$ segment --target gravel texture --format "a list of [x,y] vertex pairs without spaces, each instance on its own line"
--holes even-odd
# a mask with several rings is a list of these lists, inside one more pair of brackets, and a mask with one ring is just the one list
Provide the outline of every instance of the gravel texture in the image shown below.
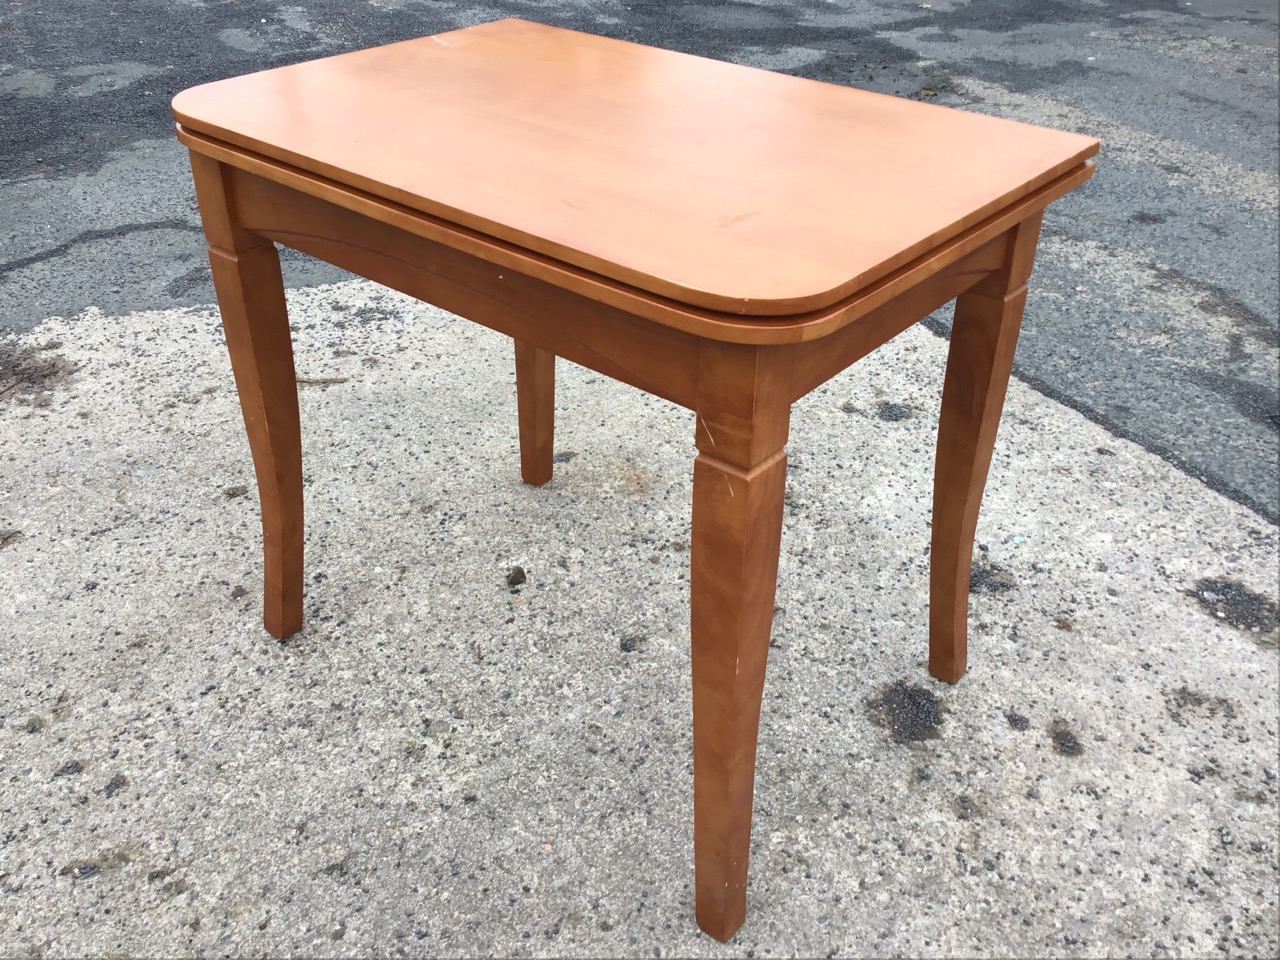
[[692,415],[561,362],[556,477],[542,490],[519,483],[512,354],[505,338],[359,280],[291,292],[303,418],[308,510],[306,628],[282,645],[262,631],[257,493],[216,313],[207,307],[49,318],[0,345],[0,953],[13,956],[268,954],[397,955],[1041,955],[1274,956],[1278,953],[1277,527],[1022,383],[1012,385],[977,538],[969,674],[953,688],[925,675],[928,501],[945,340],[917,327],[797,404],[793,420],[780,582],[760,744],[748,923],[726,947],[694,926],[687,597]]

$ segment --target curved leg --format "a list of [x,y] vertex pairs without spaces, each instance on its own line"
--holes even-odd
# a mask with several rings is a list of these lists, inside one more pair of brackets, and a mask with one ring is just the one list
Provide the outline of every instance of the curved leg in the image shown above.
[[703,344],[700,374],[692,524],[691,587],[694,755],[694,832],[697,923],[705,932],[724,942],[744,921],[758,724],[772,621],[782,520],[790,388],[777,352],[721,344]]
[[965,672],[967,655],[967,621],[973,546],[977,520],[1011,369],[1040,226],[1039,214],[1012,229],[1005,267],[957,298],[941,406],[935,467],[930,582],[930,674],[951,684]]
[[516,379],[519,435],[522,480],[528,484],[540,487],[551,479],[553,470],[555,371],[555,355],[520,339],[515,339]]
[[279,259],[274,244],[235,225],[220,163],[193,153],[192,164],[205,230],[210,246],[210,261],[220,312],[256,473],[262,517],[264,548],[264,626],[273,636],[283,639],[302,627],[303,561],[303,496],[300,429],[296,377]]

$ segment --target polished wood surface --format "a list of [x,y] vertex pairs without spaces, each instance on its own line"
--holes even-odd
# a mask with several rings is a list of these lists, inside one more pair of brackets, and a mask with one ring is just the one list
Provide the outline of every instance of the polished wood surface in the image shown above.
[[732,314],[781,315],[820,309],[873,282],[1081,163],[1098,149],[1094,139],[516,20],[504,20],[449,33],[262,72],[184,91],[173,104],[184,128],[664,297]]
[[959,295],[956,304],[944,384],[936,451],[931,545],[929,667],[931,675],[955,684],[965,671],[967,658],[967,620],[974,538],[980,506],[1010,375],[1042,219],[1038,213],[1011,230],[1002,266]]
[[541,486],[550,480],[553,472],[554,440],[555,354],[541,349],[524,340],[514,339],[517,392],[518,422],[522,480],[530,485]]
[[225,180],[228,170],[212,159],[192,153],[191,163],[205,233],[208,240],[211,270],[256,475],[264,542],[264,626],[273,636],[284,639],[301,629],[303,618],[303,493],[300,425],[295,368],[281,272],[276,247],[264,238],[245,230],[236,222]]
[[654,323],[576,292],[571,286],[558,286],[488,258],[489,249],[481,245],[466,253],[465,244],[448,244],[413,233],[393,211],[356,212],[266,178],[228,167],[226,177],[242,227],[265,237],[347,269],[641,389],[692,409],[695,403],[698,338],[673,327]]
[[786,465],[784,449],[789,429],[791,349],[705,342],[700,347],[691,538],[691,623],[694,748],[694,824],[696,915],[700,928],[723,941],[744,921],[757,735],[773,614],[782,521]]
[[[746,317],[707,310],[644,293],[640,290],[404,207],[320,177],[246,153],[179,126],[177,136],[192,152],[221,160],[232,168],[232,176],[248,178],[235,186],[242,198],[239,214],[244,223],[295,249],[313,238],[294,225],[281,221],[282,210],[292,217],[300,201],[292,194],[285,202],[268,189],[269,183],[288,187],[307,198],[331,220],[349,211],[348,225],[365,221],[384,224],[504,269],[493,273],[495,279],[511,276],[508,271],[535,278],[627,312],[636,317],[712,339],[744,343],[792,343],[817,340],[887,304],[977,248],[1004,235],[1013,226],[1083,184],[1095,172],[1092,160],[1078,166],[870,285],[821,310],[779,317]],[[393,248],[368,247],[363,236],[337,232],[314,237],[329,246],[362,246],[361,256],[399,260],[386,269],[394,271],[416,263]]]
[[953,297],[957,303],[938,434],[930,579],[930,672],[951,683],[965,671],[970,554],[1045,206],[1089,178],[1096,141],[513,21],[503,22],[197,88],[178,97],[179,138],[189,147],[223,321],[259,485],[264,533],[264,623],[280,638],[302,627],[302,474],[297,392],[276,242],[304,251],[506,334],[514,339],[521,477],[538,486],[553,476],[556,358],[572,361],[696,411],[691,551],[691,602],[696,917],[705,932],[727,941],[745,918],[755,760],[782,526],[787,441],[792,403]]

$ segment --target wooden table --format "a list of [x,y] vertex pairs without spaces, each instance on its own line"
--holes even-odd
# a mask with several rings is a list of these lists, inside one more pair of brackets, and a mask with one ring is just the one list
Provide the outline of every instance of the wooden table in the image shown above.
[[222,81],[184,91],[173,101],[179,137],[189,150],[220,308],[257,474],[264,535],[266,628],[281,639],[302,627],[303,483],[295,371],[276,243],[293,247],[509,335],[514,339],[522,477],[536,486],[551,478],[555,357],[562,357],[696,411],[691,557],[696,913],[703,931],[727,940],[744,920],[757,729],[774,602],[791,403],[940,306],[958,297],[939,423],[931,552],[929,669],[951,683],[964,672],[972,542],[1045,207],[1090,177],[1097,140],[515,20],[504,21]]

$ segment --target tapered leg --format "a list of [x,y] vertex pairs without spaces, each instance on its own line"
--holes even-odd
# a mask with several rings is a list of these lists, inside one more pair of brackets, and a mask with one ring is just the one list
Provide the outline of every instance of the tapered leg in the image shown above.
[[693,501],[691,575],[696,913],[699,927],[722,942],[732,936],[744,921],[757,735],[772,621],[783,508],[786,441],[789,413],[786,354],[757,348],[714,344],[704,346],[701,362]]
[[555,355],[540,349],[525,341],[515,339],[517,399],[522,480],[529,485],[542,486],[552,478],[553,468],[555,373]]
[[269,241],[240,229],[234,222],[225,185],[225,173],[217,162],[193,153],[192,166],[210,251],[212,274],[256,474],[262,517],[264,548],[264,625],[273,636],[283,639],[302,628],[303,559],[303,495],[300,428],[296,378],[280,265],[275,247]]
[[1039,214],[1012,229],[1005,267],[957,298],[943,392],[935,467],[930,586],[930,674],[951,684],[965,672],[967,655],[967,622],[973,546],[978,516],[1010,374],[1040,227]]

